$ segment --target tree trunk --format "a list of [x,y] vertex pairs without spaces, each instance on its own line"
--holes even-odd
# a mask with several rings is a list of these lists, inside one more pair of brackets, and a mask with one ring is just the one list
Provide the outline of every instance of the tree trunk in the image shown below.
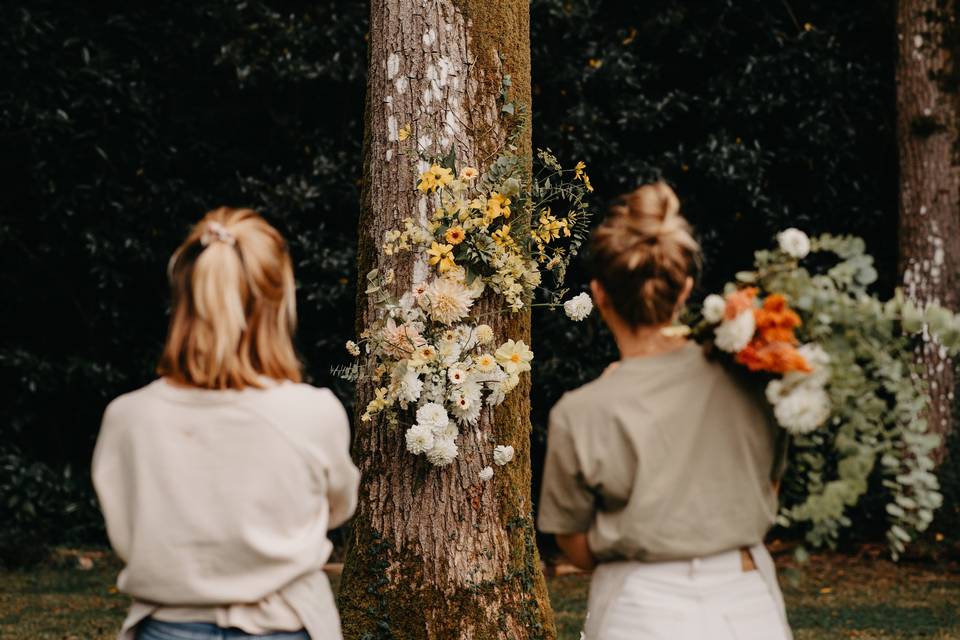
[[[953,52],[960,42],[955,21],[956,0],[899,0],[897,14],[898,60],[896,70],[897,98],[897,119],[900,165],[900,266],[905,294],[920,305],[937,302],[953,310],[958,310],[960,253],[960,168],[957,155],[958,130],[957,73]],[[928,418],[930,430],[946,435],[951,431],[955,384],[953,364],[940,343],[925,332],[923,343],[917,347],[917,360],[931,396]]]
[[[390,428],[383,420],[357,421],[353,455],[363,474],[358,511],[354,523],[338,600],[347,640],[383,638],[445,640],[555,638],[555,631],[536,545],[532,516],[529,446],[529,373],[520,384],[496,410],[485,409],[477,429],[463,429],[458,444],[460,455],[449,467],[439,469],[406,452],[402,428]],[[416,174],[428,165],[415,152],[441,158],[454,148],[459,166],[470,165],[484,170],[502,148],[514,122],[502,109],[503,76],[510,75],[509,99],[530,113],[529,0],[372,0],[364,161],[363,208],[360,219],[358,265],[361,284],[370,268],[394,269],[396,292],[409,291],[417,265],[409,252],[387,257],[380,251],[386,230],[403,228],[403,219],[428,216],[429,200],[415,191]],[[529,342],[530,314],[496,315],[491,323],[499,341],[508,337]],[[517,456],[488,482],[478,480],[479,469],[491,464],[495,444],[513,444]],[[368,325],[375,309],[361,292],[358,301],[358,330]],[[371,397],[372,386],[362,381],[357,387],[358,416]],[[505,306],[487,293],[475,306],[475,314]],[[517,141],[518,153],[530,155],[529,127]],[[398,140],[409,126],[410,140]]]

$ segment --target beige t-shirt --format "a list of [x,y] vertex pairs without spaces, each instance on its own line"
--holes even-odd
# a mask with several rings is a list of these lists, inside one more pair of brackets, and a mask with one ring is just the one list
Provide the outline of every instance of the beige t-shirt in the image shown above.
[[344,408],[330,391],[302,384],[272,383],[268,388],[225,391],[175,387],[162,379],[113,401],[105,413],[93,460],[93,478],[111,542],[125,566],[118,579],[118,589],[136,599],[121,636],[132,637],[133,625],[150,614],[162,619],[208,621],[257,633],[305,628],[316,637],[339,638],[339,623],[328,582],[321,571],[333,548],[326,533],[349,518],[356,505],[359,473],[349,458],[349,424]]
[[560,534],[588,532],[589,547],[598,560],[664,561],[699,557],[760,543],[776,517],[777,499],[770,480],[779,474],[780,432],[771,422],[761,398],[749,391],[719,363],[708,361],[694,342],[668,354],[627,359],[611,372],[563,396],[551,412],[546,461],[537,523],[542,532]]

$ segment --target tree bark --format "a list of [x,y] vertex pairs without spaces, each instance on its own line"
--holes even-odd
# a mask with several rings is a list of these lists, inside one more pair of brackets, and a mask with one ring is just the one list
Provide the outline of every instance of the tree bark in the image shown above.
[[[358,420],[353,453],[363,475],[358,511],[354,521],[338,600],[347,640],[383,638],[445,640],[555,638],[555,631],[535,541],[531,501],[529,373],[520,384],[496,410],[485,409],[477,429],[463,429],[458,444],[460,455],[449,467],[438,469],[406,452],[402,428],[392,428],[376,417],[367,423]],[[460,167],[470,165],[484,170],[497,154],[515,122],[501,110],[502,77],[511,76],[510,100],[530,112],[529,5],[527,0],[372,0],[364,157],[363,207],[359,228],[358,268],[362,284],[370,268],[394,269],[396,293],[406,292],[424,269],[408,252],[389,257],[380,252],[386,230],[402,228],[404,218],[426,218],[430,204],[414,188],[418,173],[428,165],[416,153],[443,158],[453,147]],[[493,316],[491,323],[499,341],[507,337],[529,341],[530,318],[528,313]],[[479,470],[491,464],[494,445],[513,444],[517,456],[488,482],[478,480]],[[358,330],[366,327],[376,311],[361,291],[358,301]],[[361,381],[357,390],[358,416],[372,395],[372,386]],[[475,306],[475,314],[505,306],[487,293]],[[518,153],[530,155],[529,127],[517,142]],[[411,139],[398,140],[408,124]]]
[[[897,11],[898,58],[896,72],[897,123],[900,164],[900,270],[906,295],[918,304],[939,303],[953,310],[958,310],[960,254],[960,167],[957,154],[958,132],[958,73],[954,53],[959,43],[956,21],[956,0],[899,0]],[[927,415],[930,430],[946,435],[951,431],[955,384],[953,363],[937,340],[924,331],[923,342],[917,347],[917,362],[932,399]]]

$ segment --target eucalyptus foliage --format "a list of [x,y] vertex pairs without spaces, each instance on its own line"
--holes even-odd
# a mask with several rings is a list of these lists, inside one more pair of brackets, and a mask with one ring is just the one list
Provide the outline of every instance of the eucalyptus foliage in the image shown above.
[[940,444],[940,435],[928,432],[924,411],[929,399],[915,365],[916,348],[923,340],[934,340],[953,355],[960,350],[960,317],[935,304],[921,308],[908,301],[899,290],[886,301],[870,291],[878,276],[872,257],[865,252],[865,244],[859,237],[822,235],[811,242],[812,255],[800,262],[780,250],[756,252],[754,269],[736,274],[739,283],[786,295],[805,323],[796,331],[801,343],[818,343],[830,356],[831,375],[827,387],[833,411],[828,425],[807,435],[794,435],[780,521],[785,527],[797,522],[804,530],[807,541],[813,546],[834,545],[842,529],[853,524],[847,512],[858,504],[870,488],[873,473],[879,474],[887,494],[887,540],[894,558],[903,552],[906,544],[928,528],[943,500],[932,454]]

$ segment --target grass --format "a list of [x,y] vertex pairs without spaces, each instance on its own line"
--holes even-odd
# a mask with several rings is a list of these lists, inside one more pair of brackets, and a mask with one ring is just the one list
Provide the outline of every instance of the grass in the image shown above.
[[[943,640],[960,638],[960,566],[949,562],[940,565],[908,563],[897,565],[873,555],[848,556],[833,554],[816,556],[800,570],[790,562],[781,562],[784,590],[797,640],[915,640]],[[0,572],[0,638],[7,640],[102,640],[114,638],[128,602],[112,585],[119,566],[110,555],[61,552],[52,563],[36,570]],[[577,640],[582,622],[589,578],[581,574],[550,578],[549,585],[561,640]],[[94,559],[92,568],[80,568],[80,557]]]

